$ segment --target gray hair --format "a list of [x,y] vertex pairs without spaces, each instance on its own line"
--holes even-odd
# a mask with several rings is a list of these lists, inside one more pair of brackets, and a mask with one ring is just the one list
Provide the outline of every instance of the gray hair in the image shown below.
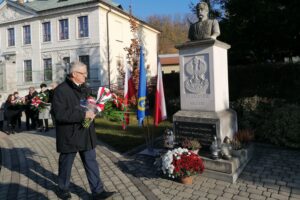
[[208,11],[209,11],[209,8],[207,3],[205,2],[201,2],[196,5],[196,9],[199,10],[201,7]]
[[79,61],[75,61],[71,63],[70,66],[70,74],[71,74],[77,70],[77,69],[82,68],[87,68],[87,66],[83,63]]

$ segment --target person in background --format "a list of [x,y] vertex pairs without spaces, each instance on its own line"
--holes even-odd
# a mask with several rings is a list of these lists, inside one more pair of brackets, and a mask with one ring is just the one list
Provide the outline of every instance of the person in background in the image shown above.
[[58,189],[57,196],[63,199],[71,199],[71,194],[69,191],[71,172],[72,167],[76,154],[79,153],[81,159],[86,173],[92,195],[92,200],[104,199],[111,196],[116,192],[109,192],[105,191],[100,177],[99,168],[96,158],[96,153],[95,149],[97,140],[95,130],[94,122],[91,123],[89,127],[84,128],[82,124],[85,119],[93,120],[96,115],[94,112],[85,110],[84,108],[80,106],[80,101],[87,98],[91,93],[91,91],[85,84],[87,76],[87,69],[86,65],[80,62],[75,62],[71,64],[70,73],[66,78],[64,82],[57,86],[54,92],[52,103],[53,111],[56,123],[56,146],[59,153]]
[[49,120],[51,116],[50,115],[50,108],[51,104],[49,102],[49,90],[47,89],[47,85],[44,83],[43,83],[40,85],[41,91],[40,93],[45,95],[46,97],[46,98],[42,104],[43,104],[43,109],[40,109],[39,114],[39,120],[41,120],[41,124],[42,126],[40,131],[43,132],[43,131],[45,132],[49,131],[49,125],[48,120]]
[[52,108],[52,102],[54,93],[54,89],[56,88],[58,84],[55,82],[54,82],[50,84],[51,89],[49,91],[49,101],[51,104],[50,113],[52,121],[52,124],[54,128],[55,126],[55,121]]
[[16,119],[16,123],[18,127],[19,131],[21,128],[21,120],[23,108],[22,103],[23,105],[23,102],[20,96],[19,97],[19,93],[17,91],[13,93],[13,94],[15,98],[15,105],[17,110],[18,108],[18,113]]
[[0,131],[3,131],[4,121],[4,115],[5,101],[4,102],[3,97],[0,93]]
[[[28,95],[25,96],[25,106],[26,124],[26,128],[27,130],[34,129],[36,128],[38,121],[38,111],[32,108],[31,104],[32,99],[38,94],[34,87],[29,87],[29,90]],[[30,122],[31,120],[31,124]]]
[[6,101],[5,106],[5,112],[4,114],[7,120],[8,130],[7,134],[14,134],[15,132],[16,121],[18,116],[19,111],[16,105],[15,104],[15,98],[13,94],[9,94]]

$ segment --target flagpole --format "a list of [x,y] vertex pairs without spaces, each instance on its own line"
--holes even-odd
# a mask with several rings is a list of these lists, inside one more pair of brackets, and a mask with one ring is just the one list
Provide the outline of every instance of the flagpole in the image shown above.
[[149,125],[149,118],[150,117],[146,116],[147,122],[147,135],[149,144],[147,145],[148,151],[153,152],[153,135],[150,130]]

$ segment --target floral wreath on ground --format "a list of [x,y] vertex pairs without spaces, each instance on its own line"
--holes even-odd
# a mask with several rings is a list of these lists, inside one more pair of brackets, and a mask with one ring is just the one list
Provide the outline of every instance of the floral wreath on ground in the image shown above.
[[169,150],[167,153],[162,156],[162,170],[164,174],[171,178],[178,178],[192,176],[194,175],[203,173],[204,169],[204,165],[202,160],[200,156],[188,150],[189,149],[178,147],[180,148],[172,149],[174,150]]

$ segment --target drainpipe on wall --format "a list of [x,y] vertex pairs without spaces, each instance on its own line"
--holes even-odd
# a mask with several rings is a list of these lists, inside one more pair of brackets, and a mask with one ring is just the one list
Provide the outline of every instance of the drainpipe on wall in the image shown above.
[[106,14],[106,18],[107,32],[107,56],[108,72],[108,88],[110,89],[111,84],[110,80],[111,82],[110,75],[110,45],[109,30],[109,24],[108,15],[111,11],[111,9],[110,7]]

